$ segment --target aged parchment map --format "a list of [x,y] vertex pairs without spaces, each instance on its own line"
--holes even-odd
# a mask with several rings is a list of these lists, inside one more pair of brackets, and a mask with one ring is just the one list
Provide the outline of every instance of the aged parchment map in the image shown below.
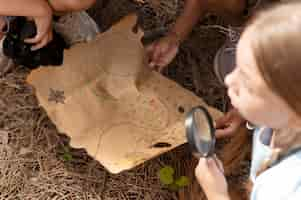
[[[136,16],[132,15],[122,20],[108,31],[99,35],[95,41],[75,45],[65,52],[65,59],[62,67],[45,67],[32,71],[27,80],[36,90],[36,94],[41,106],[43,106],[51,119],[56,125],[60,132],[67,134],[71,139],[71,146],[75,148],[85,148],[89,154],[97,160],[112,173],[118,173],[124,170],[130,169],[158,155],[168,151],[186,142],[184,120],[186,113],[194,106],[206,104],[201,99],[172,81],[149,69],[146,63],[147,58],[140,40],[143,35],[143,32],[133,33],[131,28],[135,25]],[[217,118],[222,114],[213,108],[209,108],[212,115]]]

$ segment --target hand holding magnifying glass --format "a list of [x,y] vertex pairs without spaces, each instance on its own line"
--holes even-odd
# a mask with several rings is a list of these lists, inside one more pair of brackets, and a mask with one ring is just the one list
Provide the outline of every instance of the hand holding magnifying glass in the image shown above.
[[[214,123],[212,118],[207,109],[203,106],[199,106],[193,108],[188,114],[185,121],[186,133],[187,138],[188,142],[193,154],[194,155],[199,158],[213,158],[216,162],[217,166],[221,166],[217,159],[215,155],[215,146],[216,140]],[[223,168],[219,167],[222,172],[223,172]]]
[[228,196],[228,185],[226,179],[222,170],[222,165],[220,161],[215,158],[200,158],[199,162],[195,170],[195,175],[199,183],[206,195],[208,200],[220,200],[229,199]]
[[205,193],[208,199],[221,199],[222,196],[227,197],[228,195],[228,190],[227,183],[225,178],[222,163],[218,159],[215,154],[215,146],[216,140],[214,123],[211,116],[205,107],[199,106],[193,108],[188,114],[185,121],[186,133],[187,138],[188,142],[193,154],[199,159],[199,163],[195,170],[195,174]]

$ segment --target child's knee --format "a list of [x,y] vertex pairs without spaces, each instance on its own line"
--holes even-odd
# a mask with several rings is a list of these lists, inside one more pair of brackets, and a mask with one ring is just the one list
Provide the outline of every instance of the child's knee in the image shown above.
[[67,0],[69,3],[71,7],[72,8],[74,9],[72,10],[81,10],[90,8],[96,1],[97,0]]
[[95,0],[64,0],[65,7],[67,10],[65,11],[75,11],[84,10],[89,8],[97,1]]

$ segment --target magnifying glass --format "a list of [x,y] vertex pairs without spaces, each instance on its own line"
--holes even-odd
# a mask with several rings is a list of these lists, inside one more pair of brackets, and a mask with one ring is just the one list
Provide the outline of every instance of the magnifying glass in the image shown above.
[[191,108],[193,109],[187,114],[187,116],[185,120],[186,136],[190,147],[194,155],[198,157],[210,157],[214,155],[216,138],[215,135],[215,130],[213,120],[211,116],[206,108],[202,106],[198,106],[198,107]]

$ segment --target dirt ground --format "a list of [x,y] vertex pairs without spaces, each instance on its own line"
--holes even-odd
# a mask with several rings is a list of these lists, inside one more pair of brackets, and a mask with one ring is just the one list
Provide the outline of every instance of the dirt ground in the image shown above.
[[[21,67],[12,67],[5,69],[0,69],[0,199],[13,200],[33,200],[37,199],[70,200],[98,199],[105,200],[150,200],[205,199],[199,187],[193,179],[193,172],[195,165],[195,161],[192,157],[186,144],[177,148],[173,151],[150,161],[130,171],[115,175],[110,174],[97,162],[87,155],[83,149],[71,149],[68,145],[68,140],[63,133],[59,133],[54,125],[49,119],[43,109],[39,107],[32,88],[25,83],[25,78],[29,71]],[[225,111],[227,107],[227,102],[225,90],[217,81],[212,71],[212,62],[216,51],[221,46],[227,35],[220,26],[227,27],[227,23],[215,16],[209,16],[198,24],[189,38],[183,44],[177,57],[163,74],[205,99],[207,103]],[[116,21],[130,12],[137,11],[139,16],[139,23],[146,31],[158,27],[171,25],[183,6],[183,1],[169,0],[159,4],[137,4],[129,0],[98,0],[97,5],[88,11],[99,25],[102,31],[106,30]],[[230,190],[234,189],[238,194],[242,195],[242,186],[246,179],[248,172],[248,160],[245,156],[250,149],[245,144],[243,149],[238,145],[233,145],[227,155],[233,153],[231,158],[227,162],[233,165],[229,174]],[[192,182],[189,187],[179,192],[172,192],[162,186],[157,175],[160,168],[168,164],[175,168],[177,174],[189,176]],[[230,141],[219,141],[219,154],[223,154],[223,146]],[[66,158],[70,153],[72,158]]]

